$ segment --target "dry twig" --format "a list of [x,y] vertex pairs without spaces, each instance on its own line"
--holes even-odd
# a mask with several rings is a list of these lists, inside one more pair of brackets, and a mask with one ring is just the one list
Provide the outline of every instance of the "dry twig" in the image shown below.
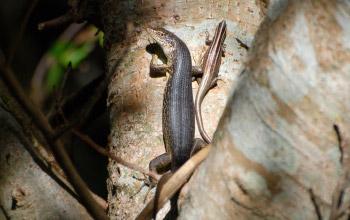
[[34,124],[38,127],[43,134],[47,143],[51,146],[57,160],[61,162],[62,167],[66,173],[68,178],[71,182],[75,190],[81,198],[83,203],[89,212],[94,218],[99,219],[107,219],[105,212],[102,207],[97,204],[95,200],[92,196],[89,189],[85,183],[81,178],[77,172],[72,162],[64,148],[63,144],[59,141],[53,141],[52,137],[55,133],[40,110],[34,106],[30,100],[27,97],[23,89],[16,79],[13,70],[6,64],[4,60],[0,60],[0,69],[2,73],[1,76],[6,83],[14,97],[23,108],[33,119]]
[[[159,193],[158,205],[160,209],[181,187],[186,182],[193,172],[199,165],[208,155],[210,149],[210,145],[201,150],[192,157],[172,175],[166,183],[162,187]],[[152,218],[153,211],[154,207],[154,199],[151,199],[146,206],[136,218],[136,220],[147,220]]]
[[73,16],[71,12],[69,10],[67,13],[60,16],[56,18],[46,21],[42,22],[38,24],[38,30],[43,30],[47,28],[57,27],[58,26],[69,23],[73,21]]
[[7,63],[7,65],[10,65],[13,60],[15,54],[22,38],[26,27],[28,23],[30,17],[38,2],[38,0],[33,0],[30,5],[24,17],[20,26],[19,32],[15,39],[15,40],[12,44],[11,49],[10,47]]

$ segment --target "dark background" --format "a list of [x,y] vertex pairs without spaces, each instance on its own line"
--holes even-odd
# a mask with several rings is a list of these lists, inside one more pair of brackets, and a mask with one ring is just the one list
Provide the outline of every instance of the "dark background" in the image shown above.
[[[40,59],[48,50],[53,44],[60,34],[67,28],[69,24],[40,31],[37,29],[38,23],[55,18],[65,13],[68,8],[66,1],[59,1],[39,1],[32,13],[29,19],[22,38],[16,46],[17,50],[11,64],[16,76],[26,91],[30,94],[30,84],[33,73]],[[107,172],[106,168],[107,160],[93,150],[84,145],[72,135],[67,135],[63,138],[68,150],[79,171],[92,190],[101,196],[106,197],[106,184]],[[0,6],[0,52],[8,59],[9,52],[14,46],[19,35],[21,23],[22,23],[26,13],[33,1],[15,0],[2,0]],[[104,51],[98,44],[94,49],[82,63],[69,74],[64,90],[67,95],[76,91],[94,79],[103,74],[104,58]],[[99,114],[89,118],[80,128],[85,133],[102,146],[106,146],[109,131],[108,116],[106,109],[105,102],[102,102],[103,111]],[[42,106],[40,106],[44,113],[48,112],[52,103],[52,97]],[[76,103],[78,109],[80,103]]]

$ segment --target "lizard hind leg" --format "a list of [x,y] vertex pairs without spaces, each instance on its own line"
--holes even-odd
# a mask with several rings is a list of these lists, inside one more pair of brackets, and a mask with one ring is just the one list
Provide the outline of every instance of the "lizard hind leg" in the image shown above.
[[201,67],[199,66],[192,66],[192,82],[195,81],[197,81],[198,85],[200,85],[201,79],[202,75],[203,77],[203,72]]
[[149,170],[159,174],[165,173],[166,171],[170,170],[171,163],[171,159],[170,154],[166,153],[165,153],[158,156],[152,160],[150,161],[149,166]]
[[225,44],[223,44],[221,55],[223,57],[227,56],[226,55],[226,49],[227,45]]
[[217,83],[220,78],[219,77],[215,77],[211,83],[210,85],[210,89],[212,89],[217,86]]
[[209,46],[212,44],[212,40],[210,40],[209,32],[207,31],[205,32],[206,36],[205,43],[208,47]]

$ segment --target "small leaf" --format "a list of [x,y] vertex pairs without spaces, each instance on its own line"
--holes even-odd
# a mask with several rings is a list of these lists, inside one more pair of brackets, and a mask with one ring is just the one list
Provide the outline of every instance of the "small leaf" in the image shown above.
[[86,43],[79,47],[77,46],[72,46],[66,50],[64,52],[60,58],[59,59],[59,63],[64,66],[67,66],[70,61],[72,63],[72,67],[75,68],[86,58],[93,49],[94,47],[93,43]]
[[59,41],[57,40],[49,50],[49,53],[54,57],[57,59],[61,56],[69,45],[71,43],[63,41]]
[[98,41],[100,46],[103,47],[104,41],[104,34],[101,30],[98,34]]
[[50,93],[55,89],[53,88],[58,88],[63,76],[64,70],[64,69],[61,65],[56,63],[49,69],[46,80],[46,86],[48,93]]

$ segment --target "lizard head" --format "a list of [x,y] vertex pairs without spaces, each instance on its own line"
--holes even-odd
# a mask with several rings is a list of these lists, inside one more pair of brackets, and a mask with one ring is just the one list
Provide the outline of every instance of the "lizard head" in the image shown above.
[[176,45],[176,42],[177,36],[163,28],[147,28],[147,32],[152,39],[158,44],[162,47],[164,54],[168,57],[172,55],[175,49]]

